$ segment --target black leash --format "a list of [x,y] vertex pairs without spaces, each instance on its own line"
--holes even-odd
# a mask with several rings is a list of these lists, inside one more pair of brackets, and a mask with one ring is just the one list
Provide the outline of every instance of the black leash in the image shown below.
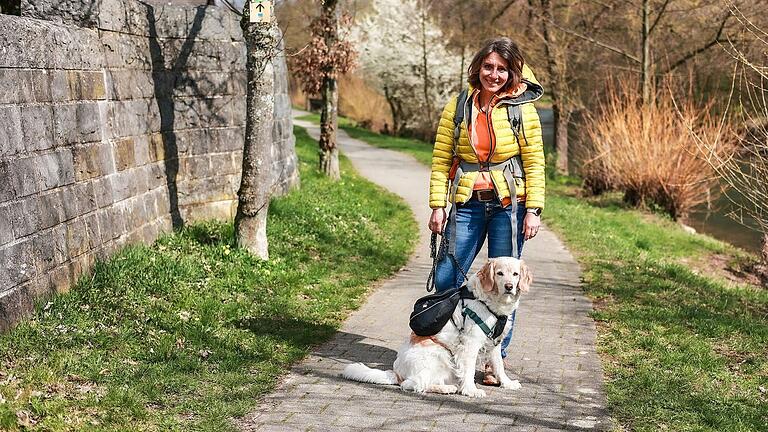
[[435,276],[437,264],[446,254],[451,259],[453,264],[461,273],[464,277],[465,281],[469,279],[468,276],[456,260],[454,255],[448,253],[449,241],[448,237],[443,237],[438,251],[437,242],[437,238],[438,234],[433,232],[431,235],[430,256],[433,260],[432,268],[427,280],[426,289],[430,293],[435,287]]

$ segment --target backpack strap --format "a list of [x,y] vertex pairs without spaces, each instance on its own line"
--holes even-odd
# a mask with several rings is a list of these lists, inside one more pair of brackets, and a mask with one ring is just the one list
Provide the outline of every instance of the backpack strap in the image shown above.
[[510,124],[516,140],[519,146],[520,145],[520,141],[519,137],[522,126],[522,110],[520,104],[507,104],[507,110],[508,120]]
[[[455,149],[458,144],[460,133],[460,124],[464,121],[465,117],[465,111],[467,107],[468,89],[463,89],[459,94],[457,98],[456,107],[453,121],[454,123],[454,136],[453,145]],[[471,111],[469,116],[467,116],[471,118]]]

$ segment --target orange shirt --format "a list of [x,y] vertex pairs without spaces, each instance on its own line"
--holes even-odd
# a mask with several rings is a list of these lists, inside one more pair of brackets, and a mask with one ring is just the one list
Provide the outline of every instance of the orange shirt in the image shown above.
[[[474,130],[470,134],[473,139],[472,143],[479,161],[488,161],[493,151],[495,151],[496,140],[493,128],[491,111],[498,99],[495,95],[492,99],[488,113],[481,110],[478,101],[479,92],[473,96],[473,103],[476,114],[471,125]],[[489,172],[481,172],[475,182],[473,190],[480,190],[495,189]],[[505,198],[502,202],[503,207],[511,203],[511,198]]]

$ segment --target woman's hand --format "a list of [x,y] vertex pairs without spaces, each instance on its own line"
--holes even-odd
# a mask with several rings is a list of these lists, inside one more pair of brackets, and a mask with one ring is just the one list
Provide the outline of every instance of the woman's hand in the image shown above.
[[526,213],[523,224],[523,229],[524,239],[528,240],[536,236],[539,230],[541,222],[540,217],[535,214],[531,213]]
[[428,226],[431,231],[438,234],[442,234],[444,225],[446,220],[446,213],[444,208],[437,208],[432,210]]

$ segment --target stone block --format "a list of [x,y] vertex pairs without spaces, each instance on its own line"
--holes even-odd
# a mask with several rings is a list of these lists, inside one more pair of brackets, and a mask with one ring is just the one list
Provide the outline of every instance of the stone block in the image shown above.
[[150,108],[151,100],[138,99],[140,100],[132,100],[115,102],[111,104],[112,108],[112,134],[116,137],[124,137],[129,136],[144,135],[152,132],[150,125],[151,118]]
[[153,65],[153,56],[152,51],[158,51],[155,49],[151,49],[151,43],[157,42],[148,38],[121,33],[103,32],[101,35],[101,42],[103,46],[104,54],[104,61],[108,69],[136,69],[151,70]]
[[171,140],[175,140],[175,136],[170,136],[170,134],[160,133],[153,133],[150,137],[148,152],[150,162],[155,162],[165,160],[166,156],[165,153],[166,145],[166,141]]
[[77,129],[81,142],[90,142],[101,141],[102,137],[102,128],[101,130],[102,120],[98,104],[94,103],[82,103],[77,105],[76,115],[77,121]]
[[143,166],[150,162],[149,148],[150,144],[150,137],[146,135],[142,135],[133,138],[134,142],[134,156],[135,166]]
[[7,245],[1,249],[3,252],[3,261],[0,267],[6,269],[5,273],[6,279],[0,287],[5,288],[12,287],[34,279],[37,274],[34,261],[33,244],[32,238],[26,238]]
[[29,284],[15,287],[12,289],[3,289],[5,286],[0,278],[0,293],[3,293],[0,297],[0,332],[5,332],[11,329],[16,323],[20,321],[32,311],[34,306],[34,300],[29,292]]
[[14,205],[10,207],[11,222],[13,227],[14,236],[18,239],[32,234],[40,229],[40,220],[39,197],[34,195],[20,201]]
[[228,93],[234,95],[245,96],[247,91],[247,76],[245,71],[234,71],[230,73],[230,77],[228,82],[229,88]]
[[70,272],[69,268],[66,266],[60,266],[49,272],[49,291],[57,293],[63,293],[68,291],[71,287]]
[[152,12],[149,17],[149,33],[152,37],[167,38],[185,39],[193,36],[190,32],[187,20],[187,15],[188,7],[168,5],[159,5],[154,7]]
[[69,220],[74,218],[78,216],[77,206],[77,202],[75,198],[74,185],[71,185],[58,189],[58,192],[61,196],[62,207],[64,212],[64,220]]
[[66,241],[67,247],[70,257],[76,257],[83,254],[89,250],[88,237],[84,221],[81,219],[76,219],[66,224]]
[[146,36],[150,36],[148,14],[152,13],[153,5],[142,2],[131,0],[102,0],[98,12],[98,27],[103,30]]
[[53,117],[50,105],[33,105],[31,106],[22,106],[21,113],[22,138],[28,151],[40,151],[49,149],[54,146],[53,133]]
[[96,198],[98,208],[102,208],[110,206],[115,202],[114,195],[112,188],[112,184],[111,180],[107,177],[93,180],[94,193]]
[[6,205],[0,205],[0,247],[14,240],[15,238],[13,232],[11,220],[10,204]]
[[58,145],[63,145],[80,142],[77,125],[77,104],[72,103],[68,104],[62,104],[53,106],[53,128],[54,142]]
[[117,100],[144,99],[156,96],[156,85],[151,71],[137,70],[117,70],[108,72],[108,86],[112,92],[112,99]]
[[9,169],[9,162],[0,162],[0,203],[7,202],[15,197],[13,186],[10,176]]
[[104,73],[92,71],[69,71],[68,76],[68,80],[71,98],[75,100],[102,100],[106,98],[106,93]]
[[50,68],[52,64],[52,54],[55,46],[51,24],[40,21],[29,20],[7,15],[0,15],[0,47],[2,47],[2,55],[0,55],[0,67],[23,68]]
[[94,211],[99,207],[97,205],[98,201],[95,193],[94,182],[84,182],[74,185],[73,189],[74,199],[76,203],[78,215],[84,215]]
[[52,100],[52,90],[50,85],[51,79],[51,72],[47,70],[33,70],[28,73],[29,84],[31,88],[34,101],[40,103],[50,103]]
[[234,96],[231,100],[231,123],[227,125],[245,127],[246,121],[246,105],[247,105],[245,96]]
[[114,174],[108,177],[112,184],[115,202],[119,202],[129,198],[132,196],[133,188],[130,172],[126,171]]
[[212,129],[212,151],[221,152],[235,151],[236,150],[242,151],[244,144],[244,128],[240,127],[228,127],[226,128],[220,128]]
[[85,227],[89,244],[89,248],[93,250],[98,248],[101,244],[101,233],[99,225],[98,217],[95,213],[89,215],[85,217]]
[[19,93],[21,85],[19,71],[15,69],[8,69],[0,68],[0,104],[16,104],[21,102]]
[[54,255],[54,261],[57,266],[67,262],[70,258],[67,246],[67,224],[61,224],[51,228],[51,244],[49,245],[53,251]]
[[68,78],[68,71],[62,70],[51,70],[48,75],[49,81],[48,85],[51,92],[51,98],[53,102],[65,102],[71,100]]
[[42,190],[46,190],[73,183],[74,181],[74,163],[72,154],[69,149],[60,149],[59,151],[44,154],[37,157],[35,163],[40,173],[40,178],[42,182]]
[[122,171],[126,169],[136,167],[135,152],[135,143],[133,138],[123,138],[114,142],[114,152],[116,168],[117,171]]
[[19,198],[33,194],[40,191],[39,171],[35,164],[36,158],[32,157],[27,157],[6,163],[6,171],[10,180],[11,185],[15,193],[14,195]]
[[219,153],[217,154],[213,154],[210,156],[211,166],[209,173],[216,176],[228,174],[232,174],[239,171],[240,167],[234,166],[234,162],[230,153]]
[[73,146],[72,151],[74,163],[75,179],[80,181],[103,176],[114,171],[114,164],[111,153],[111,146],[107,143],[99,142],[95,143]]
[[199,129],[197,130],[193,130],[187,131],[188,151],[184,152],[194,156],[203,155],[216,151],[213,141],[215,132],[211,129]]
[[55,191],[39,195],[40,221],[40,229],[47,229],[65,221],[66,219],[63,203],[61,201],[62,196],[59,191]]
[[35,259],[35,263],[38,274],[44,274],[56,265],[55,258],[55,252],[52,246],[53,242],[53,230],[45,230],[35,235],[32,242],[33,252]]
[[167,178],[165,170],[165,164],[160,162],[156,162],[145,166],[148,171],[149,188],[154,189],[162,187],[167,184]]

